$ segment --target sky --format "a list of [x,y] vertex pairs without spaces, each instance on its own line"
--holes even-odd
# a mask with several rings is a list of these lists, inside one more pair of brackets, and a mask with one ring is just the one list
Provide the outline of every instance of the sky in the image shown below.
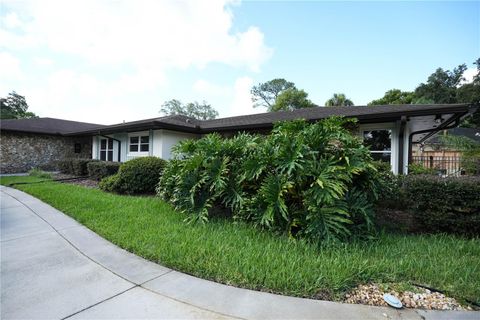
[[467,77],[473,75],[475,61],[480,55],[480,1],[460,2],[409,2],[237,1],[215,0],[198,1],[98,0],[20,1],[0,0],[0,96],[5,97],[13,90],[26,97],[30,110],[40,116],[104,124],[109,124],[161,116],[159,110],[165,101],[177,99],[183,102],[206,101],[219,111],[220,117],[266,112],[261,108],[253,108],[250,92],[252,86],[276,78],[285,78],[307,92],[314,103],[321,105],[335,93],[344,93],[357,105],[363,105],[382,96],[389,89],[413,90],[439,67],[450,70],[462,63],[468,64]]

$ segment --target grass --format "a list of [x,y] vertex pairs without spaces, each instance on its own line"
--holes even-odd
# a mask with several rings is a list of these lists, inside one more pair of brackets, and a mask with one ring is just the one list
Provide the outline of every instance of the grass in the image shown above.
[[[39,198],[71,216],[95,232],[123,248],[165,266],[204,278],[241,287],[303,297],[339,299],[344,292],[358,284],[370,282],[387,283],[418,283],[443,290],[457,298],[480,302],[480,240],[441,235],[383,235],[375,241],[349,243],[320,249],[303,241],[296,241],[256,229],[246,224],[219,220],[204,225],[183,223],[185,215],[175,211],[167,204],[155,197],[122,196],[74,185],[48,182],[15,186]],[[10,183],[17,179],[24,181],[26,177],[1,178],[0,183]]]

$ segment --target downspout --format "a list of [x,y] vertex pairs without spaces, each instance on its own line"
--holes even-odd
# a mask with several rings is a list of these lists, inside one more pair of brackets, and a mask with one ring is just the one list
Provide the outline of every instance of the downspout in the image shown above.
[[[111,139],[117,142],[118,142],[118,161],[116,162],[121,162],[121,140],[118,140],[118,139],[103,135],[99,133],[99,136],[102,137],[109,139]],[[107,143],[108,145],[108,140]]]
[[401,118],[399,134],[398,138],[399,140],[398,149],[399,147],[398,158],[398,174],[403,176],[404,172],[404,141],[405,129],[407,121],[407,117],[406,116],[402,116]]

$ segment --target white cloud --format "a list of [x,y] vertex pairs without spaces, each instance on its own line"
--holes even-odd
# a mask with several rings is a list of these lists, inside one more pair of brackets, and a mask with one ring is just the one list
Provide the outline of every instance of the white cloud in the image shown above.
[[478,70],[475,68],[470,68],[464,71],[463,76],[465,79],[461,84],[469,83],[473,82],[473,80],[474,76],[478,74]]
[[[193,68],[201,69],[213,63],[218,63],[255,72],[269,59],[274,51],[265,44],[263,33],[257,27],[251,26],[239,31],[233,31],[233,14],[230,7],[236,3],[226,0],[198,1],[180,1],[130,0],[110,1],[78,0],[36,1],[4,2],[5,13],[0,19],[9,19],[6,28],[0,28],[0,48],[8,46],[8,51],[29,60],[19,60],[8,54],[2,55],[0,88],[11,86],[5,70],[16,77],[22,75],[20,65],[32,61],[39,70],[29,70],[26,81],[22,83],[22,94],[27,97],[32,110],[44,116],[61,117],[89,121],[109,122],[152,115],[151,111],[162,97],[158,95],[169,81],[167,75],[171,72]],[[221,96],[229,92],[234,95],[234,101],[240,100],[240,87],[244,80],[234,90],[200,81],[193,88],[195,92]],[[49,66],[47,73],[44,67]]]
[[11,29],[19,27],[23,24],[21,22],[19,19],[17,14],[15,13],[10,13],[6,15],[3,20],[3,23],[5,27]]
[[233,100],[228,111],[228,116],[233,116],[250,114],[261,113],[266,111],[262,109],[257,109],[253,107],[252,98],[250,91],[252,87],[253,83],[253,79],[249,77],[245,76],[239,78],[235,81],[234,88]]
[[7,52],[0,52],[0,68],[2,76],[2,78],[9,79],[10,81],[15,80],[22,79],[23,77],[23,73],[20,66],[20,60],[11,54]]
[[210,96],[227,96],[231,95],[232,91],[232,89],[228,86],[219,85],[215,84],[203,79],[198,79],[193,85],[193,91],[205,97]]

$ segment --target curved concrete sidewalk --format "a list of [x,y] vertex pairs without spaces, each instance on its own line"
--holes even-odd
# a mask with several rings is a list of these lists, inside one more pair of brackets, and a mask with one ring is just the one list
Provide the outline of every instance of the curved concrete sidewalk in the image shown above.
[[35,198],[20,191],[1,186],[1,319],[27,318],[32,319],[63,319],[67,318],[82,319],[156,318],[207,319],[237,318],[248,319],[478,319],[480,314],[476,312],[446,312],[403,310],[399,311],[389,308],[363,306],[288,297],[236,288],[197,278],[152,263],[115,246],[59,211]]

